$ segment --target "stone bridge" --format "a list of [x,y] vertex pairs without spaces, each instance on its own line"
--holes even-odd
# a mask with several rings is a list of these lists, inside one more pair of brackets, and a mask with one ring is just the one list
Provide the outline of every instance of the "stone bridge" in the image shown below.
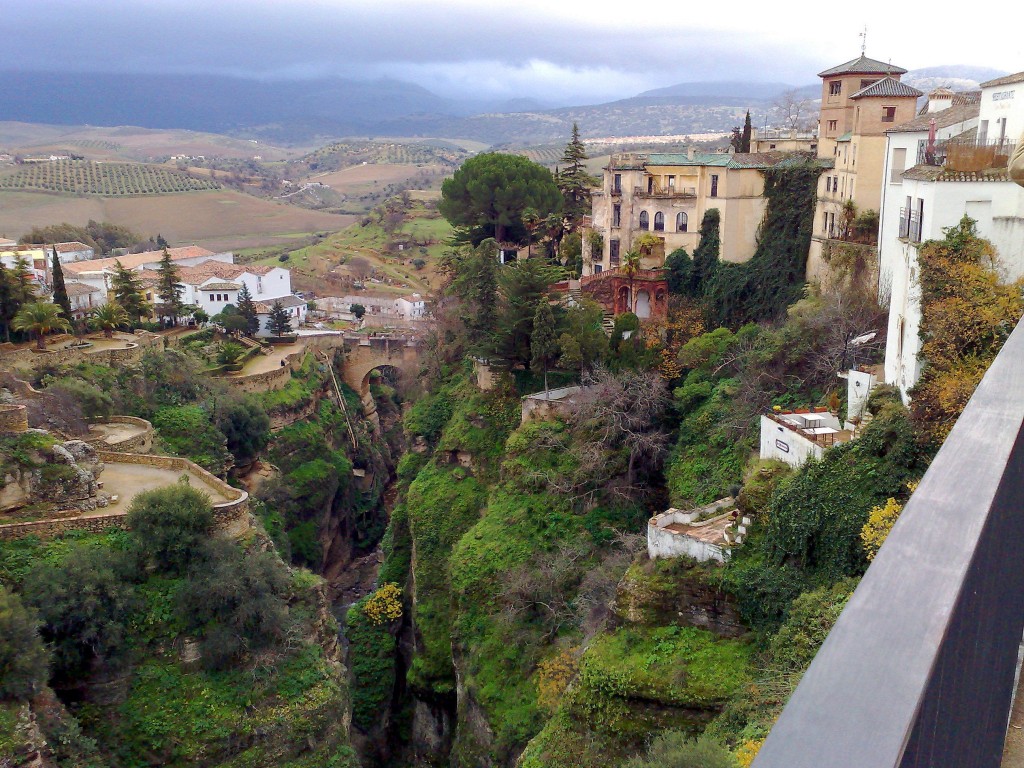
[[343,371],[344,382],[360,393],[366,417],[376,420],[376,407],[369,390],[369,382],[372,371],[385,367],[390,367],[414,370],[419,361],[420,343],[416,336],[386,335],[366,336],[346,336],[344,340],[345,360]]

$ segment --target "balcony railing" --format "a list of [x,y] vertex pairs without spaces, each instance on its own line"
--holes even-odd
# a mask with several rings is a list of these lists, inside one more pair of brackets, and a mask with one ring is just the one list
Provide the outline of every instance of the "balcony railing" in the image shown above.
[[900,212],[899,231],[899,239],[907,239],[911,242],[917,243],[921,242],[922,228],[921,218],[919,214],[911,209],[901,208]]
[[957,139],[936,142],[931,149],[926,143],[918,147],[917,164],[943,166],[952,171],[975,172],[998,168],[1005,168],[1015,148],[1015,143],[1006,139],[981,142]]
[[634,196],[641,198],[690,198],[694,199],[697,197],[696,188],[691,187],[683,188],[663,188],[658,185],[653,185],[649,187],[634,186]]
[[761,748],[752,768],[995,768],[999,767],[1015,683],[1015,668],[1024,625],[1024,393],[1024,323],[1013,332],[982,381]]

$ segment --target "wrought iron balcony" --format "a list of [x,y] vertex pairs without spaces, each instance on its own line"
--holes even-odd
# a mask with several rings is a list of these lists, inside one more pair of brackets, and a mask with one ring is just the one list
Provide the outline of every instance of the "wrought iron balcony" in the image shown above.
[[696,199],[697,196],[695,187],[677,188],[673,187],[667,188],[663,188],[656,184],[647,187],[637,186],[634,187],[634,197],[643,198],[671,198]]

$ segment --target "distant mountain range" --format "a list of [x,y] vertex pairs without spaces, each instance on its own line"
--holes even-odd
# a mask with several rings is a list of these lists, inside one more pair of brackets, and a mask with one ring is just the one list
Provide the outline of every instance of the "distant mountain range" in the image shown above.
[[[256,138],[283,143],[298,143],[349,136],[425,136],[473,139],[492,145],[522,145],[564,140],[576,121],[584,136],[664,135],[729,131],[750,109],[755,124],[761,124],[776,98],[793,87],[783,83],[723,82],[683,83],[647,91],[626,99],[595,105],[546,109],[533,97],[497,103],[446,99],[414,84],[390,79],[367,81],[336,79],[263,81],[214,76],[40,73],[36,72],[1,72],[0,77],[0,120],[56,124],[133,125],[150,128],[180,128]],[[985,67],[931,67],[906,76],[913,83],[963,84],[1005,74]],[[812,100],[819,96],[819,84],[797,87],[800,97]]]

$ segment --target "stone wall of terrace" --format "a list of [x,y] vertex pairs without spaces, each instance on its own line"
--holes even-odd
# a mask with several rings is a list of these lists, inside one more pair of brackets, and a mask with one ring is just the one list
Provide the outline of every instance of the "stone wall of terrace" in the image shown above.
[[[187,473],[198,478],[213,492],[227,500],[213,505],[215,529],[230,536],[242,536],[249,527],[249,497],[247,492],[231,486],[187,459],[163,456],[97,451],[98,458],[106,464],[134,464],[150,466],[175,472]],[[122,528],[126,526],[126,511],[75,517],[64,517],[22,522],[0,525],[0,540],[13,540],[32,535],[42,538],[50,538],[74,530],[99,532],[111,527]]]
[[25,432],[29,427],[27,415],[27,408],[23,405],[0,405],[0,433],[9,432]]

